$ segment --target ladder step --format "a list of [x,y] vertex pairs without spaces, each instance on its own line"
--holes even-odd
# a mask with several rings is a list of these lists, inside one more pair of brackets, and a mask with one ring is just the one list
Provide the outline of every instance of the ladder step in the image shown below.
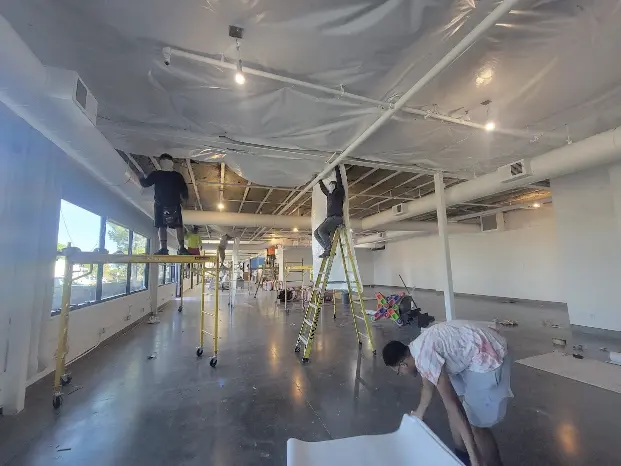
[[304,319],[304,323],[308,325],[308,326],[312,326],[313,324],[313,322],[309,319]]
[[308,339],[302,336],[300,336],[298,340],[306,346],[308,343]]
[[363,317],[359,316],[354,316],[356,318],[364,321],[367,320]]

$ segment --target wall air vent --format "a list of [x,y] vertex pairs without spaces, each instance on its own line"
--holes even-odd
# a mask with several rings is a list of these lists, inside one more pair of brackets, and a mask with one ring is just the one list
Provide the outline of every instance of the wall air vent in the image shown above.
[[532,176],[532,170],[531,172],[530,162],[526,160],[521,160],[499,168],[498,171],[501,177],[500,182],[506,183],[518,180],[527,177]]
[[46,67],[48,81],[50,92],[50,96],[54,98],[72,101],[77,111],[79,110],[82,114],[88,118],[93,125],[96,125],[98,105],[97,101],[86,86],[76,71],[60,69],[53,67]]
[[392,211],[393,215],[398,216],[405,214],[408,210],[406,204],[401,203],[396,205],[392,206]]
[[499,213],[480,217],[481,232],[497,231],[504,231],[504,213]]

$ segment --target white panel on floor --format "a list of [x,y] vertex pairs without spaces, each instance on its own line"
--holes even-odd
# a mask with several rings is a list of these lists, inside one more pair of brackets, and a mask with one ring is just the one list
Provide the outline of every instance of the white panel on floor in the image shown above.
[[405,414],[398,430],[389,434],[352,437],[348,438],[318,442],[305,442],[290,438],[287,443],[287,466],[328,466],[335,465],[378,466],[382,465],[399,466],[458,466],[463,465],[456,457],[426,425],[417,418]]
[[553,352],[516,361],[518,363],[564,377],[618,393],[621,393],[621,367],[611,364],[589,359],[576,359],[570,355],[566,355],[557,352]]

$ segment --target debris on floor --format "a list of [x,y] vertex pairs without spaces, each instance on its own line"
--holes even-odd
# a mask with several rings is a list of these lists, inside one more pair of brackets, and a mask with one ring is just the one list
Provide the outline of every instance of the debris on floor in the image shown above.
[[601,347],[599,350],[603,352],[608,352],[608,349],[605,347]]
[[584,356],[581,354],[577,353],[573,353],[572,356],[577,359],[584,359]]
[[496,324],[501,325],[507,327],[511,327],[518,326],[518,322],[514,320],[511,320],[507,319],[503,320],[493,319],[493,322]]
[[557,328],[561,327],[557,324],[556,324],[551,320],[543,320],[542,323],[543,328],[544,327]]
[[60,448],[62,449],[57,449],[57,452],[61,452],[70,451],[73,449],[71,448]]
[[150,360],[157,358],[157,353],[152,353],[154,354],[149,355],[147,359]]
[[573,348],[575,351],[581,352],[585,350],[584,349],[583,345],[579,344],[580,345],[574,345]]

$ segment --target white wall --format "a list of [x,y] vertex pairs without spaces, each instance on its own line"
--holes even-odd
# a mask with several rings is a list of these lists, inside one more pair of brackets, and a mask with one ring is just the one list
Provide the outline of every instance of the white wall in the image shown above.
[[[455,235],[450,235],[450,243],[455,293],[461,293],[564,302],[559,272],[559,259],[556,244],[556,223],[552,205],[545,205],[540,209],[509,212],[505,216],[505,231]],[[402,276],[409,287],[440,290],[442,274],[438,238],[434,234],[386,244],[385,251],[373,251],[374,283],[378,285],[402,286],[398,274]]]
[[604,167],[551,180],[552,193],[557,215],[559,249],[562,254],[562,269],[571,324],[602,329],[621,331],[621,314],[618,294],[621,278],[621,164],[610,168]]
[[[4,252],[3,266],[0,270],[0,295],[4,302],[0,309],[0,374],[0,403],[6,413],[17,413],[23,408],[26,383],[49,370],[53,355],[50,351],[50,339],[55,333],[56,318],[50,316],[52,300],[53,278],[61,198],[101,216],[105,216],[157,242],[152,220],[93,178],[48,140],[5,107],[0,104],[0,216],[12,219],[0,232],[0,243]],[[70,330],[70,355],[96,345],[100,340],[99,331],[106,326],[107,336],[127,326],[141,313],[138,309],[149,309],[157,303],[157,266],[151,266],[149,291],[72,312],[70,322],[76,321],[77,334]],[[129,304],[135,310],[129,320],[125,320]]]

